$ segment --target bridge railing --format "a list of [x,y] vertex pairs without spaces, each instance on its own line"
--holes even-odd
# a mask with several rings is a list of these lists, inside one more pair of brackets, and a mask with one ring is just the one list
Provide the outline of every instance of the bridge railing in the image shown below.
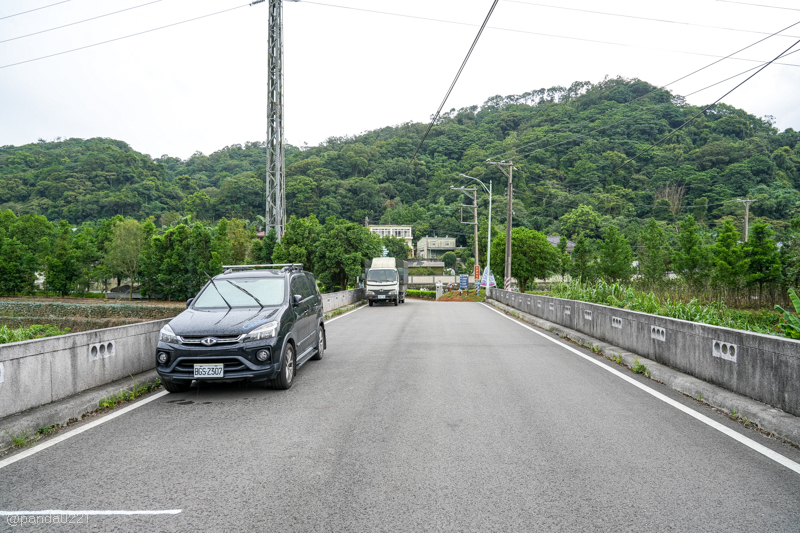
[[727,389],[783,410],[800,417],[800,341],[785,338],[670,318],[585,302],[491,289],[489,297],[514,309],[582,333]]

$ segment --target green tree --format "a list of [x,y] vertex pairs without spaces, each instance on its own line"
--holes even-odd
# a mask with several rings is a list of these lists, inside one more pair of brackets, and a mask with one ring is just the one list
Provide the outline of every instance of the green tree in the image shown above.
[[[559,270],[561,264],[557,248],[553,247],[547,239],[545,235],[537,231],[524,228],[513,228],[512,233],[512,253],[511,275],[518,280],[520,290],[524,293],[529,282],[546,278]],[[492,270],[496,273],[504,273],[506,237],[504,233],[499,233],[492,242]]]
[[444,253],[442,258],[446,269],[450,269],[454,268],[457,261],[457,257],[455,253],[451,251]]
[[104,262],[112,272],[119,273],[130,281],[129,299],[132,299],[133,287],[139,273],[141,265],[141,255],[144,245],[145,237],[139,222],[133,219],[125,219],[114,226],[112,232],[112,238],[107,247]]
[[582,204],[576,208],[565,214],[559,219],[562,232],[569,238],[573,238],[583,236],[590,238],[595,238],[599,236],[600,232],[600,214],[595,211],[591,206]]
[[75,289],[75,284],[82,274],[77,260],[75,251],[72,246],[73,235],[71,225],[66,221],[62,220],[56,230],[56,238],[51,253],[46,259],[46,284],[62,296],[66,296]]
[[403,260],[407,260],[411,251],[404,239],[391,236],[384,236],[382,239],[382,246],[386,248],[388,252],[388,256]]
[[5,231],[0,229],[0,294],[14,294],[32,291],[34,282],[37,265],[35,257],[18,239],[5,237]]
[[560,263],[558,272],[562,278],[569,272],[571,267],[572,259],[570,255],[567,251],[568,245],[568,241],[566,237],[562,235],[559,240],[558,249],[560,256]]
[[628,281],[633,273],[632,260],[633,262],[633,255],[631,247],[625,236],[614,226],[610,226],[606,231],[603,241],[600,246],[599,269],[604,278],[611,282]]
[[641,247],[639,249],[639,271],[643,283],[648,287],[653,287],[663,282],[666,271],[666,263],[670,254],[663,231],[654,218],[650,218],[646,227],[640,238]]
[[712,254],[715,267],[711,277],[712,286],[736,292],[742,289],[745,285],[749,261],[745,259],[743,247],[740,242],[741,236],[731,221],[727,220],[723,224],[716,241],[712,248]]
[[748,262],[746,277],[746,282],[749,287],[757,286],[759,291],[759,298],[763,297],[763,288],[777,284],[781,279],[781,266],[779,252],[773,237],[776,233],[766,224],[755,224],[743,249],[745,258]]
[[299,218],[292,216],[286,225],[285,232],[280,242],[276,243],[272,260],[276,263],[302,263],[305,270],[315,272],[315,252],[319,246],[319,237],[322,226],[313,214],[306,218]]
[[328,288],[338,287],[344,290],[361,274],[365,261],[372,258],[379,257],[381,252],[381,239],[362,225],[333,217],[329,217],[324,225],[318,231],[317,245],[312,248],[314,255],[315,273],[320,281]]
[[696,290],[702,289],[709,277],[709,265],[711,264],[708,249],[702,245],[698,224],[690,214],[680,225],[680,232],[678,236],[679,249],[674,253],[673,262],[676,271],[682,275],[691,289]]
[[570,275],[581,283],[586,283],[592,281],[595,277],[596,273],[595,263],[596,253],[592,241],[581,235],[577,240],[572,256],[572,261]]

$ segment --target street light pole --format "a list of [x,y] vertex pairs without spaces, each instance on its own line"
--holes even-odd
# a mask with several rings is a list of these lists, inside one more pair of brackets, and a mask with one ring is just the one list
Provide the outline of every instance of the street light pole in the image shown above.
[[[471,179],[479,183],[482,187],[489,195],[488,233],[487,246],[487,264],[485,270],[489,272],[486,274],[487,284],[487,291],[489,288],[489,283],[491,272],[491,234],[492,226],[491,222],[492,210],[492,187],[493,183],[491,180],[488,189],[484,183],[476,178],[461,173],[460,176],[466,178]],[[476,224],[475,252],[476,264],[479,264],[477,251],[478,247],[477,228]],[[478,284],[479,280],[476,280],[476,284]],[[476,216],[476,223],[477,221],[477,214]]]
[[[504,160],[499,162],[493,162],[487,159],[486,163],[490,165],[498,166],[503,173],[508,179],[507,193],[508,197],[507,206],[507,219],[505,257],[504,290],[510,290],[511,286],[511,260],[512,242],[513,188],[512,178],[514,166],[513,162]],[[504,167],[508,168],[507,173]]]

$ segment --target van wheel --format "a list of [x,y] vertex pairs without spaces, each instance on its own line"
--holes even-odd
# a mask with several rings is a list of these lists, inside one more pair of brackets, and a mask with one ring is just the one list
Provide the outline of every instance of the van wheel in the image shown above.
[[398,306],[399,299],[396,298],[394,301],[394,306]]
[[165,389],[166,390],[171,393],[180,393],[185,392],[189,390],[191,386],[192,381],[172,381],[162,380],[162,384]]
[[280,372],[277,377],[271,380],[272,388],[279,390],[287,390],[292,386],[296,370],[295,363],[295,351],[294,347],[291,343],[287,343],[285,350]]
[[373,306],[373,304],[374,302],[370,300],[369,302],[369,306]]
[[311,359],[315,360],[319,360],[323,359],[324,355],[325,339],[325,334],[324,329],[320,325],[318,328],[318,341],[317,352]]

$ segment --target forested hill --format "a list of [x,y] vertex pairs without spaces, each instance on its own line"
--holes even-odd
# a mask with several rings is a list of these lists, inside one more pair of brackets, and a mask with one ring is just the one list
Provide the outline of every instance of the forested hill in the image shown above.
[[[750,214],[770,223],[780,235],[789,220],[800,215],[800,134],[790,129],[779,133],[770,122],[724,104],[716,106],[666,141],[617,171],[620,165],[699,111],[677,96],[638,80],[610,79],[597,84],[580,83],[512,96],[491,98],[482,105],[449,112],[434,126],[415,163],[409,161],[427,125],[413,123],[376,130],[354,137],[330,139],[316,148],[287,147],[287,201],[289,213],[302,217],[313,213],[322,220],[331,215],[356,221],[414,224],[416,237],[430,233],[457,235],[466,246],[468,227],[461,225],[458,205],[466,199],[448,187],[467,184],[460,172],[494,183],[496,224],[505,224],[505,178],[498,168],[485,165],[487,158],[514,160],[514,225],[568,235],[580,231],[599,235],[603,226],[616,225],[635,240],[639,220],[653,217],[670,225],[689,214],[712,228],[728,217],[740,226],[744,207],[734,199],[746,196],[756,199]],[[185,161],[167,156],[155,159],[136,152],[123,142],[106,139],[70,140],[0,148],[0,209],[10,208],[17,214],[44,214],[49,220],[65,219],[74,224],[120,214],[140,219],[155,216],[157,224],[174,222],[182,212],[202,218],[236,217],[254,220],[264,212],[264,144],[259,142],[231,146],[207,156],[197,153]],[[484,220],[488,203],[483,194],[480,203]],[[572,211],[582,204],[592,208]]]

